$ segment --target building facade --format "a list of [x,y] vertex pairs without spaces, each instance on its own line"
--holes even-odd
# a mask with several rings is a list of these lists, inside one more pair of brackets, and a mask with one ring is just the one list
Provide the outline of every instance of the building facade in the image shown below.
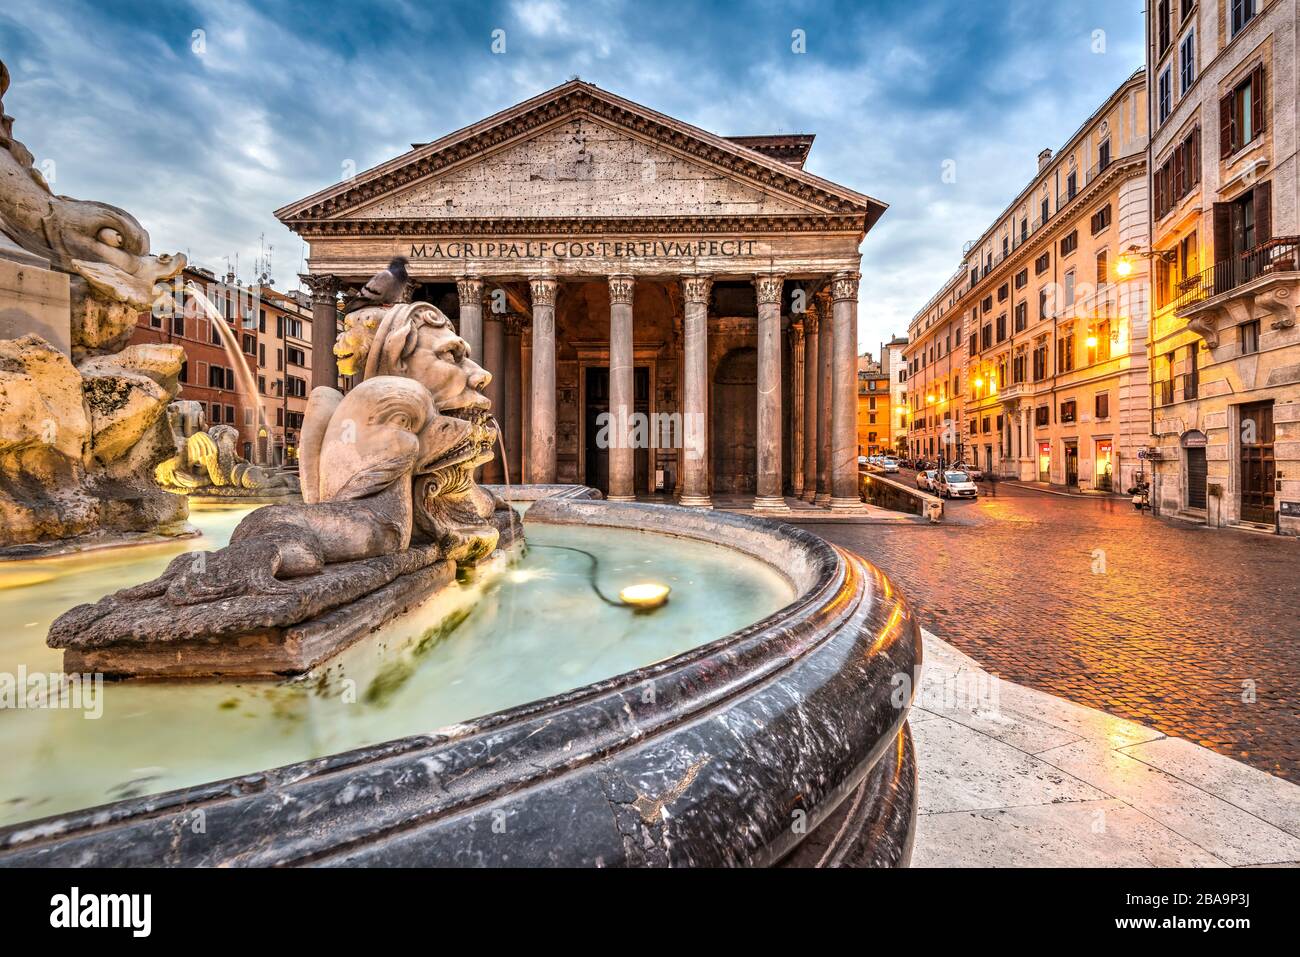
[[1114,268],[1126,251],[1148,245],[1146,151],[1148,141],[1145,80],[1141,70],[1122,84],[1057,153],[1042,151],[1037,175],[980,238],[967,246],[967,261],[912,323],[909,367],[913,446],[923,456],[970,463],[1006,478],[1102,491],[1126,488],[1140,468],[1149,433],[1146,344],[1149,320],[1145,259],[1128,255],[1122,282]]
[[[139,316],[131,343],[174,343],[183,346],[187,358],[182,368],[180,399],[200,402],[209,425],[230,425],[239,431],[238,447],[247,460],[260,464],[291,464],[296,461],[298,436],[311,386],[311,303],[304,293],[283,293],[263,284],[243,285],[233,274],[219,280],[212,271],[190,266],[170,288],[172,299]],[[197,285],[225,325],[224,332],[189,288]]]
[[967,452],[964,406],[961,399],[967,360],[965,312],[962,306],[970,285],[969,275],[964,265],[909,323],[908,345],[902,353],[906,378],[907,440],[909,457],[915,460],[952,463],[966,460]]
[[880,351],[882,370],[890,380],[890,417],[891,451],[897,454],[906,454],[908,449],[907,438],[907,426],[909,419],[909,412],[907,404],[907,370],[905,354],[908,343],[907,337],[895,336],[887,342],[882,343]]
[[858,408],[857,419],[858,441],[858,455],[865,456],[890,453],[893,449],[891,431],[891,404],[889,376],[883,365],[868,353],[864,353],[858,359]]
[[[686,505],[708,506],[715,494],[752,496],[755,507],[783,510],[791,493],[842,509],[860,507],[856,461],[858,246],[886,207],[877,201],[805,171],[811,135],[720,138],[576,79],[276,212],[279,219],[310,242],[309,277],[317,308],[332,315],[340,288],[360,286],[395,255],[408,256],[415,297],[439,305],[495,379],[488,389],[498,411],[511,481],[584,483],[617,499],[671,493]],[[333,378],[332,325],[315,323],[314,357],[319,380]]]
[[1300,535],[1300,331],[1295,322],[1300,289],[1300,190],[1297,167],[1297,0],[1163,0],[1150,4],[1147,58],[1151,85],[1152,256],[1155,266],[1153,331],[1151,335],[1154,457],[1151,471],[1153,500],[1163,512],[1214,526],[1242,524]]

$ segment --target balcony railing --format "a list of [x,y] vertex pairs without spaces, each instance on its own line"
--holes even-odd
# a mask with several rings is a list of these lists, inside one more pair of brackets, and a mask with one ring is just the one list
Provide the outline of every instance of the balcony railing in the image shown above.
[[1209,299],[1213,298],[1268,274],[1296,271],[1300,253],[1300,236],[1276,238],[1258,246],[1246,253],[1231,257],[1179,283],[1177,287],[1178,295],[1174,302],[1175,310],[1179,313]]

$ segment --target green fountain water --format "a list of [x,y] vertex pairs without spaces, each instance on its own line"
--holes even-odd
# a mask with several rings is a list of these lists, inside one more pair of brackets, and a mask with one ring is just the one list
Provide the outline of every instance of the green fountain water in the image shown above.
[[[469,579],[388,625],[303,679],[276,683],[104,683],[100,697],[84,696],[80,708],[16,707],[0,709],[0,749],[7,771],[0,779],[0,825],[242,774],[440,728],[588,684],[669,657],[728,634],[786,605],[794,598],[792,586],[771,567],[717,546],[639,532],[532,524],[527,527],[528,553],[487,588]],[[0,677],[60,671],[61,655],[43,644],[50,622],[69,607],[154,577],[180,551],[223,546],[247,509],[195,511],[190,519],[204,531],[204,540],[83,554],[72,558],[0,565]],[[634,583],[653,581],[672,587],[669,603],[651,614],[640,615],[601,600],[594,591],[590,554],[595,557],[595,586],[607,597]]]

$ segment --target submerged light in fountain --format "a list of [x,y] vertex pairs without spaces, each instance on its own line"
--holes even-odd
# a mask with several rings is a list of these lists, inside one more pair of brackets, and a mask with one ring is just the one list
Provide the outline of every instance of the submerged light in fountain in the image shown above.
[[671,590],[669,586],[657,583],[648,582],[631,585],[624,588],[619,592],[619,599],[626,605],[631,607],[638,612],[647,612],[659,608],[667,602]]

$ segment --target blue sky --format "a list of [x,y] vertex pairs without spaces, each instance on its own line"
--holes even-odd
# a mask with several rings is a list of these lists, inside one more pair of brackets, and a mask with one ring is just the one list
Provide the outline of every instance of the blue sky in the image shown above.
[[[871,351],[893,332],[906,334],[907,321],[958,267],[963,242],[976,238],[1033,175],[1038,150],[1058,147],[1142,61],[1143,0],[881,0],[877,2],[730,3],[539,0],[346,2],[207,0],[144,3],[7,0],[0,12],[0,53],[14,77],[4,108],[16,117],[15,134],[54,175],[56,192],[125,206],[150,230],[155,250],[180,250],[219,272],[238,255],[241,276],[251,279],[261,237],[274,248],[274,271],[281,288],[296,286],[303,243],[276,223],[271,210],[341,179],[348,162],[366,168],[578,75],[611,91],[722,135],[792,132],[817,133],[807,169],[891,204],[863,245],[859,343]],[[506,52],[492,53],[492,32],[505,30]],[[794,30],[804,30],[806,53],[791,49]],[[947,160],[955,162],[956,182],[942,178]],[[1104,31],[1104,52],[1094,52],[1097,30]]]

